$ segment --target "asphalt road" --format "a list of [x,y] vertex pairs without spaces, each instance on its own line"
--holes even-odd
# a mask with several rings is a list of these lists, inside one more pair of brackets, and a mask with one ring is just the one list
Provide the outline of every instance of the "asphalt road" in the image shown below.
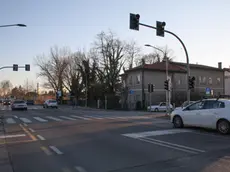
[[[62,108],[60,109],[33,109],[26,111],[1,111],[5,116],[6,140],[12,166],[15,172],[48,172],[52,171],[61,172],[160,172],[173,172],[184,171],[188,172],[205,171],[209,172],[228,171],[230,162],[230,136],[223,136],[214,131],[193,128],[177,129],[172,128],[171,124],[168,119],[156,118],[156,114],[146,114],[138,112],[104,111]],[[4,144],[3,140],[4,136],[0,136],[0,143]]]

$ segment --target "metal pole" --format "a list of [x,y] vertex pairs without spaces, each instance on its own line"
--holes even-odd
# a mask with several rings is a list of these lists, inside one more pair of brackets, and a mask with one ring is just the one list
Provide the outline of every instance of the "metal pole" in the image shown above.
[[[169,108],[169,90],[166,90],[166,112],[168,116],[169,110],[168,112]],[[164,57],[166,61],[165,60],[166,64],[166,80],[170,81],[169,80],[168,75],[168,59],[164,54]]]
[[[181,39],[174,33],[167,30],[164,30],[165,33],[168,33],[172,35],[177,38],[182,45],[186,55],[187,65],[187,82],[186,86],[187,94],[187,100],[189,103],[190,99],[190,93],[188,79],[190,76],[190,71],[189,62],[189,58],[187,50],[185,45]],[[156,27],[148,25],[141,23],[138,24],[149,28],[156,29],[157,29]]]
[[151,108],[152,102],[151,95],[152,93],[150,91],[149,95],[149,99],[150,107],[150,111],[151,113]]

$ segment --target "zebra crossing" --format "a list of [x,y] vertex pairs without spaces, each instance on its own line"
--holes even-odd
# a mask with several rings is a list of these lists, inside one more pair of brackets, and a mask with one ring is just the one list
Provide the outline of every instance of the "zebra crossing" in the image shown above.
[[75,121],[79,120],[83,121],[98,120],[122,120],[141,119],[149,119],[152,117],[144,116],[106,116],[92,115],[88,115],[80,116],[76,115],[62,116],[64,115],[56,116],[45,116],[39,117],[41,116],[22,117],[14,115],[13,117],[5,117],[5,123],[8,124],[13,124],[20,123],[22,122],[26,124],[37,123],[37,122],[41,123],[54,122],[71,121]]

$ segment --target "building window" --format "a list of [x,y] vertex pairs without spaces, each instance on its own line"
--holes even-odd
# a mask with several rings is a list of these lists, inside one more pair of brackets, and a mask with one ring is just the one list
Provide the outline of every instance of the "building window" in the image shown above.
[[140,75],[139,73],[136,77],[136,84],[140,84]]
[[220,85],[221,81],[221,80],[218,76],[217,81],[217,85]]
[[203,77],[202,82],[204,84],[206,84],[206,77]]
[[203,77],[199,76],[199,84],[202,84],[202,78]]
[[208,80],[209,85],[212,85],[212,78],[210,76]]
[[132,76],[130,76],[129,79],[129,85],[132,85]]

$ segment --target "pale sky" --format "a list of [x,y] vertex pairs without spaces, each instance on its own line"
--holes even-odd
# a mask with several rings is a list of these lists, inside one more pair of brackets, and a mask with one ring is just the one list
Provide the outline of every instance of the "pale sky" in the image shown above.
[[152,51],[152,49],[142,46],[147,43],[157,46],[167,46],[174,51],[175,61],[180,61],[185,62],[185,55],[181,45],[176,38],[170,35],[166,34],[164,38],[156,36],[156,31],[148,28],[140,27],[140,32],[129,30],[129,13],[140,13],[140,22],[151,25],[156,25],[156,20],[166,22],[166,29],[176,33],[184,42],[187,48],[191,63],[196,63],[213,66],[217,67],[218,62],[222,62],[224,67],[229,67],[230,63],[229,59],[230,55],[229,43],[230,37],[230,9],[230,0],[195,0],[191,1],[179,0],[167,0],[161,1],[157,0],[118,0],[114,1],[110,0],[30,0],[1,0],[0,5],[0,25],[19,23],[27,24],[27,28],[10,27],[8,28],[0,28],[0,66],[16,64],[22,65],[27,64],[31,64],[31,72],[26,72],[22,69],[17,72],[7,69],[0,71],[1,80],[10,79],[14,85],[23,84],[27,78],[35,83],[37,82],[42,83],[41,79],[37,78],[36,74],[38,70],[34,65],[34,58],[43,53],[48,54],[50,47],[56,45],[60,47],[65,46],[69,47],[74,51],[81,49],[88,50],[92,44],[97,33],[110,29],[118,35],[123,40],[129,40],[134,39],[139,45],[143,47],[143,52],[147,53]]

